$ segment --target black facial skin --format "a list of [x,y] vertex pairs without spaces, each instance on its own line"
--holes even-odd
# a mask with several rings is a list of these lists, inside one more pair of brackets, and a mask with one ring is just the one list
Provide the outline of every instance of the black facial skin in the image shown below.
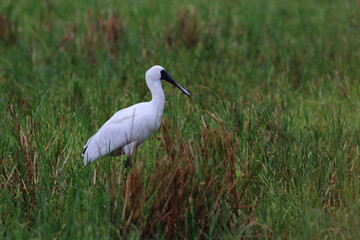
[[183,93],[189,96],[190,96],[190,93],[180,86],[169,74],[166,70],[161,70],[161,75],[160,79],[163,80],[164,80],[179,88]]

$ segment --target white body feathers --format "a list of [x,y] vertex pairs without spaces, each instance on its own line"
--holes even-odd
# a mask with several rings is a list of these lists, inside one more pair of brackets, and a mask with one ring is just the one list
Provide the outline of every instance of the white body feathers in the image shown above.
[[[125,153],[128,157],[132,155],[136,147],[143,143],[151,134],[153,132],[159,128],[164,104],[162,102],[162,109],[156,109],[160,106],[155,106],[154,102],[148,102],[144,103],[140,103],[121,110],[116,113],[101,127],[95,135],[90,138],[84,147],[83,160],[85,165],[92,162],[105,155],[111,154],[115,156]],[[158,114],[151,114],[152,110],[158,112]]]

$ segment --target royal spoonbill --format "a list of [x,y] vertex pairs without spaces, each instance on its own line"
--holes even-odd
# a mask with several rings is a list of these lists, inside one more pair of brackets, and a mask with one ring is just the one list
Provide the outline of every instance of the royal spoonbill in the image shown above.
[[106,155],[116,156],[124,154],[128,157],[127,164],[131,164],[130,159],[136,148],[140,145],[156,130],[160,127],[161,119],[165,102],[165,98],[161,83],[162,79],[176,86],[185,94],[190,96],[190,93],[178,84],[163,67],[157,65],[152,67],[146,72],[145,77],[146,83],[151,92],[152,100],[148,102],[142,102],[121,110],[115,113],[87,142],[83,148],[82,156],[84,165],[86,165]]

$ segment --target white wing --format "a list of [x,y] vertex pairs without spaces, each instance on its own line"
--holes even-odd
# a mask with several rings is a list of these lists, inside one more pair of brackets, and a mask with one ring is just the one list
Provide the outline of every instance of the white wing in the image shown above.
[[83,160],[85,165],[98,159],[103,156],[107,155],[116,150],[118,150],[131,143],[137,142],[139,138],[138,130],[141,124],[141,120],[144,118],[144,114],[139,110],[142,109],[146,103],[141,103],[121,110],[116,113],[101,127],[97,133],[88,140],[84,147],[83,155]]

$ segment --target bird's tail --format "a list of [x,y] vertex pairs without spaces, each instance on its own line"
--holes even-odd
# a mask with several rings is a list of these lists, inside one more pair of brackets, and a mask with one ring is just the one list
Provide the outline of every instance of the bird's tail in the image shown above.
[[88,139],[87,143],[83,146],[82,157],[84,165],[86,166],[89,162],[88,158],[86,152],[87,154],[87,149],[89,144],[95,135],[93,136],[89,139]]

